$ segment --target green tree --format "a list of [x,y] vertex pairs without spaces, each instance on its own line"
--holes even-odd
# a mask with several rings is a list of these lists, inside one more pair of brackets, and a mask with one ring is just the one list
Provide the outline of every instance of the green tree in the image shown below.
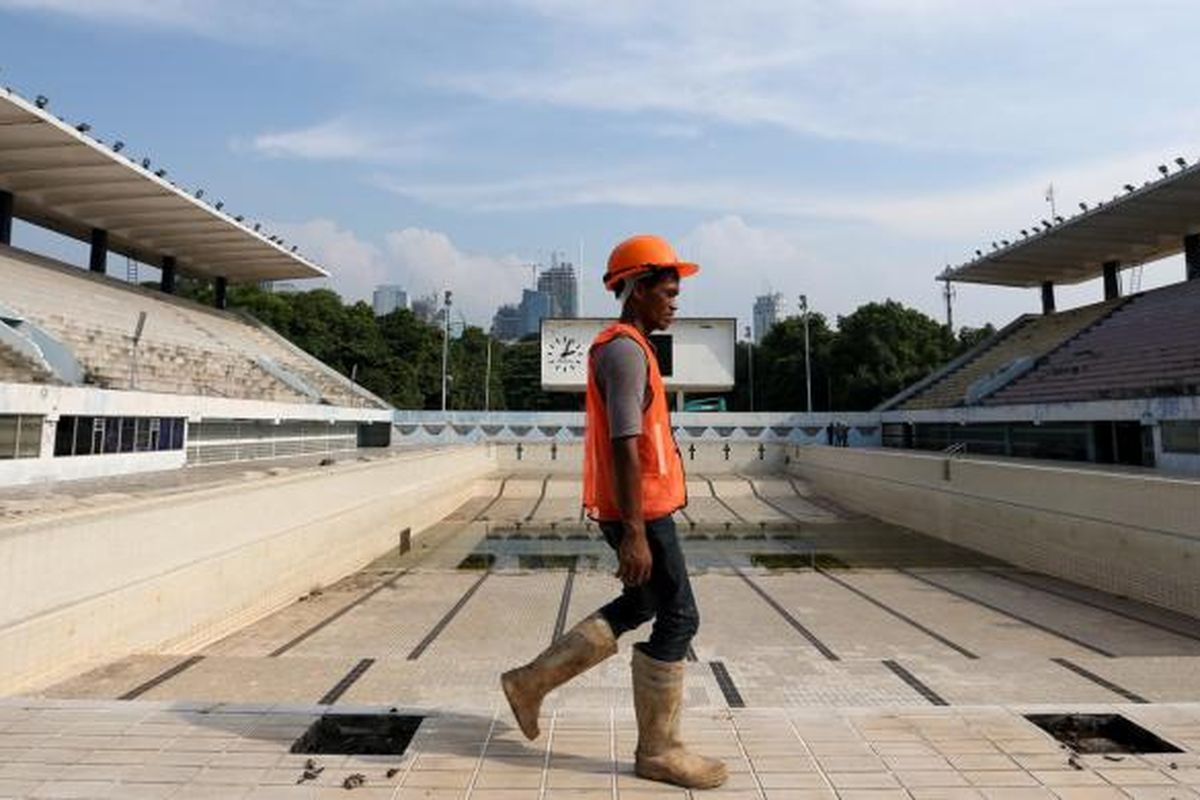
[[938,367],[955,353],[956,343],[943,325],[921,312],[889,299],[882,303],[871,303],[861,306],[849,316],[839,317],[838,332],[831,351],[833,374],[833,407],[844,410],[868,410]]
[[[754,358],[756,410],[804,410],[806,402],[805,337],[803,316],[792,316],[777,322],[754,350]],[[813,403],[813,410],[829,408],[828,386],[831,362],[830,354],[835,336],[822,313],[809,313],[809,351],[812,364],[811,372]]]
[[976,328],[964,326],[959,330],[957,339],[956,356],[962,354],[991,337],[996,333],[996,329],[991,323],[987,323],[982,327]]
[[513,410],[578,410],[581,406],[581,396],[567,393],[543,391],[541,387],[540,354],[540,343],[534,338],[509,345],[505,350],[502,371],[503,394],[506,408]]

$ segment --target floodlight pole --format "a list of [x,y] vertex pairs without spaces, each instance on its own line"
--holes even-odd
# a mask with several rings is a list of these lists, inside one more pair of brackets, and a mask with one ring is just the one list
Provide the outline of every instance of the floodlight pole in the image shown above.
[[443,315],[444,327],[441,382],[442,386],[441,397],[441,409],[444,414],[447,410],[448,368],[448,358],[449,324],[452,293],[449,289],[444,292],[444,300]]
[[490,412],[490,377],[492,366],[492,338],[490,334],[487,337],[486,363],[485,374],[484,399],[485,412]]
[[805,343],[806,399],[806,412],[812,413],[812,397],[811,374],[809,327],[809,309],[806,295],[802,294],[799,299],[800,306],[803,316]]
[[747,342],[748,362],[749,396],[749,411],[754,412],[754,395],[753,350],[754,343],[753,342],[751,328],[748,324],[745,328],[745,334]]

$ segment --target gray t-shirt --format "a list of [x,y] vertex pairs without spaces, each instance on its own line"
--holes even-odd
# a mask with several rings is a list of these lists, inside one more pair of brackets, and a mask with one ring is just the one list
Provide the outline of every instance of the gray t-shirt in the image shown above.
[[597,389],[605,401],[610,437],[614,439],[642,434],[642,415],[651,398],[647,375],[648,367],[645,355],[638,344],[626,336],[619,336],[596,350],[594,355]]

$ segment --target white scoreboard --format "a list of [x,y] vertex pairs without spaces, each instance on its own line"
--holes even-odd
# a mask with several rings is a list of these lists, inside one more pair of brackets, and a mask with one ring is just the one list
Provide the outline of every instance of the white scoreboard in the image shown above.
[[[691,392],[721,392],[730,390],[735,384],[734,365],[736,320],[732,318],[677,318],[668,330],[654,333],[650,338],[658,354],[659,365],[668,390]],[[540,341],[541,351],[541,383],[544,390],[582,392],[586,389],[588,351],[593,340],[613,320],[596,318],[548,318],[542,320]]]

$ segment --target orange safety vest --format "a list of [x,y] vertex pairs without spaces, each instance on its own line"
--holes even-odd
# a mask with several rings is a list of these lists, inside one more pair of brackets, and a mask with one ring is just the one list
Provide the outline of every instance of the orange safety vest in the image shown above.
[[650,520],[669,515],[686,505],[686,486],[682,461],[674,437],[669,415],[666,392],[653,347],[636,327],[616,321],[600,333],[590,347],[586,401],[586,422],[583,475],[583,504],[590,518],[600,521],[618,521],[622,519],[615,489],[612,447],[605,404],[596,384],[593,357],[598,348],[619,336],[628,336],[641,347],[648,364],[648,387],[651,393],[651,403],[643,410],[642,429],[637,442],[641,471],[642,510],[644,519]]

